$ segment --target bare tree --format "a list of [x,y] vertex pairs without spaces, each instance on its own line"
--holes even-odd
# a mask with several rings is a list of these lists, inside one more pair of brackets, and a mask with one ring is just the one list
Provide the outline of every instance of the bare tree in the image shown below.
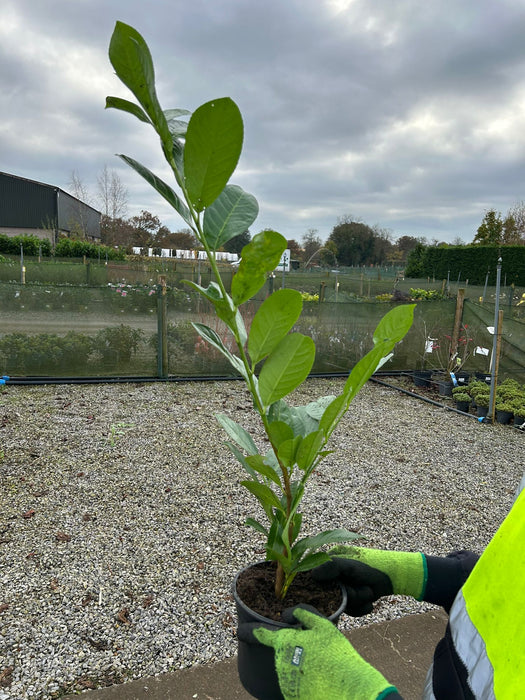
[[[85,185],[77,171],[74,169],[71,173],[68,185],[70,192],[74,198],[87,205],[91,205],[91,197],[89,191]],[[84,208],[78,205],[75,212],[76,216],[69,223],[73,235],[82,238],[86,238],[88,233],[87,228],[87,222],[84,215]]]
[[522,201],[515,204],[509,211],[507,217],[508,219],[512,218],[514,225],[514,229],[516,236],[516,243],[525,245],[525,202]]
[[127,213],[128,197],[128,192],[116,171],[108,169],[106,164],[97,178],[98,195],[101,203],[102,213],[108,218],[114,220],[121,219],[125,219]]

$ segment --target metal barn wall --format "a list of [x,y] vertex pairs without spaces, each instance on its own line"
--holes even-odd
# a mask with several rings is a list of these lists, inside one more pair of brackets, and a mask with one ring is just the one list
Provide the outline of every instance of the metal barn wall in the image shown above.
[[49,228],[49,223],[57,220],[56,201],[56,188],[46,185],[3,173],[0,173],[0,227],[30,229]]

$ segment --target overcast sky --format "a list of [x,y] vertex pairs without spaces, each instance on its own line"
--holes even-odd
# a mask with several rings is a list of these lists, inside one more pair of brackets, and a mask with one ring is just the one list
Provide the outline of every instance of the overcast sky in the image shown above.
[[340,217],[349,216],[391,231],[394,238],[404,235],[471,242],[487,208],[503,212],[525,198],[525,0],[227,0],[0,0],[0,170],[69,189],[73,170],[96,197],[96,179],[105,165],[116,170],[129,192],[128,217],[148,209],[173,231],[186,226],[153,190],[113,154],[128,154],[168,179],[155,134],[132,116],[104,108],[106,94],[131,97],[115,76],[106,52],[116,19],[132,25],[146,38],[155,62],[159,98],[163,107],[193,109],[210,99],[230,95],[238,104],[245,122],[245,139],[239,167],[231,180],[257,197],[261,211],[250,233],[269,227],[299,241],[309,228],[325,240]]

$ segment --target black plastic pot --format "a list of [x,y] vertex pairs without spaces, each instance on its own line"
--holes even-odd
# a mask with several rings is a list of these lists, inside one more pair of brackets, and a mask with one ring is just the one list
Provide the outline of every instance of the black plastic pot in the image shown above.
[[451,380],[440,380],[437,382],[438,386],[438,391],[440,396],[448,396],[452,395],[452,391],[453,387]]
[[466,413],[470,412],[469,411],[471,401],[458,401],[457,400],[456,405],[457,410]]
[[509,424],[513,416],[513,413],[508,411],[504,411],[496,409],[496,421],[501,424]]
[[[283,700],[276,673],[273,648],[260,644],[248,643],[238,640],[238,669],[240,681],[247,692],[259,700]],[[239,624],[257,622],[283,628],[288,627],[286,624],[269,619],[250,609],[240,598],[237,591],[237,582],[242,570],[236,576],[233,583],[232,591],[236,607]],[[346,606],[348,600],[345,588],[341,585],[341,596],[342,602],[338,608],[329,618],[335,625]]]
[[477,405],[476,410],[478,418],[479,417],[486,417],[488,413],[488,408],[487,406],[483,406]]
[[429,370],[413,370],[413,381],[416,386],[421,387],[430,387],[432,372]]

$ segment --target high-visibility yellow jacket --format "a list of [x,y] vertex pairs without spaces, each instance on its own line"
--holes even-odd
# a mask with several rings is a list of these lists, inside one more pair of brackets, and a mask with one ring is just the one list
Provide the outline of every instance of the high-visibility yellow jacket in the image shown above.
[[436,648],[433,665],[428,674],[424,695],[425,700],[483,699],[514,700],[525,698],[525,475],[522,480],[517,498],[510,512],[475,565],[466,581],[457,594],[450,610],[450,618],[445,637]]

